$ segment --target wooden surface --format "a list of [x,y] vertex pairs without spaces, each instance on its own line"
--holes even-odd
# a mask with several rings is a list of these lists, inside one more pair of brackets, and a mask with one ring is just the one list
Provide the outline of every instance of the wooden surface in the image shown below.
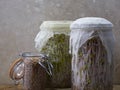
[[[15,86],[5,85],[1,85],[0,88],[0,90],[23,90],[21,86]],[[114,85],[114,89],[112,90],[120,90],[120,85]],[[55,89],[58,90],[72,90],[70,89]]]

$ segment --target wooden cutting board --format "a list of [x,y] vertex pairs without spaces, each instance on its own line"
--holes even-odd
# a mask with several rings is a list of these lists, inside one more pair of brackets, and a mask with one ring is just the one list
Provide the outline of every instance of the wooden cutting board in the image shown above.
[[[21,86],[17,86],[5,85],[1,85],[0,88],[0,90],[23,90]],[[120,85],[114,85],[114,89],[112,90],[120,90]],[[58,90],[72,90],[70,89],[55,89]]]

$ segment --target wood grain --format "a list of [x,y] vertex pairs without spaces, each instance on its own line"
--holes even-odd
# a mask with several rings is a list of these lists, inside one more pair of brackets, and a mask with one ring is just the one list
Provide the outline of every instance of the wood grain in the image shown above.
[[[1,85],[0,88],[0,90],[23,90],[22,87],[23,86],[19,86],[7,85]],[[120,85],[114,85],[114,89],[112,90],[120,90]],[[58,90],[72,90],[70,89],[55,89]],[[47,90],[49,90],[48,88]]]

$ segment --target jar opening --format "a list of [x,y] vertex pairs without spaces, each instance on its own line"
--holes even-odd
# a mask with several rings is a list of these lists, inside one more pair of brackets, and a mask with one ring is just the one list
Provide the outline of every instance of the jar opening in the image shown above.
[[92,30],[97,29],[101,29],[105,30],[108,29],[106,30],[111,29],[113,28],[113,24],[109,21],[106,19],[98,17],[84,17],[86,18],[82,18],[78,19],[72,23],[70,27],[72,30],[79,29],[88,29],[86,30],[90,29],[94,29]]
[[63,28],[63,31],[70,31],[70,26],[72,22],[73,21],[45,21],[41,24],[40,29],[43,30],[47,30],[45,29],[49,30],[56,31],[61,31]]
[[20,55],[20,56],[25,57],[45,57],[47,55],[37,53],[29,52],[25,52],[21,54]]

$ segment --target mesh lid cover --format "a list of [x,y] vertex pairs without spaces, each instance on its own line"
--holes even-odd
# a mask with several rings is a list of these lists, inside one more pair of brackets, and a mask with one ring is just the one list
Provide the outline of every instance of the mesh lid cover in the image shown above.
[[113,24],[109,21],[103,18],[95,17],[84,17],[86,18],[82,18],[78,19],[71,24],[70,28],[73,29],[77,29],[84,28],[82,29],[86,28],[84,29],[89,28],[95,28],[93,29],[98,28],[96,29],[100,28],[104,28],[102,29],[107,28],[112,28],[113,26]]
[[71,25],[72,21],[45,21],[41,24],[40,28],[41,30],[45,29],[52,30],[56,30],[54,31],[61,29],[71,30],[70,29],[70,23]]

